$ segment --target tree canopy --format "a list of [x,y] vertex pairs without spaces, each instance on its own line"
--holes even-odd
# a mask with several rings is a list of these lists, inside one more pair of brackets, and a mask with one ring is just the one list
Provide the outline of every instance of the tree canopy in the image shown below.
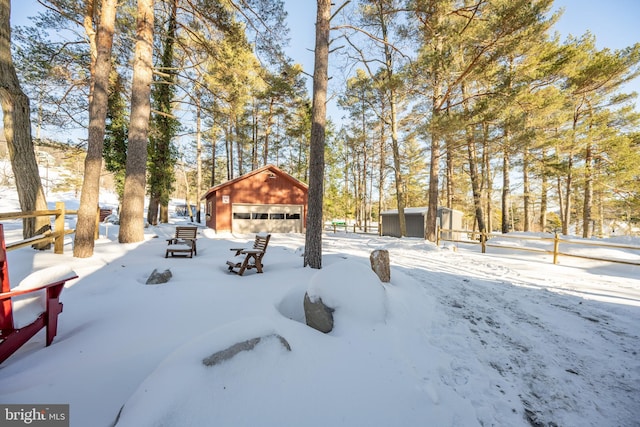
[[[640,117],[633,94],[624,92],[625,85],[640,74],[640,43],[617,50],[596,47],[593,33],[561,40],[553,29],[561,13],[552,13],[553,0],[352,0],[331,5],[328,59],[332,71],[326,102],[336,102],[343,115],[323,123],[323,159],[321,213],[314,224],[335,219],[352,220],[364,229],[379,221],[380,211],[410,207],[429,206],[426,238],[436,240],[436,209],[441,206],[462,211],[468,228],[486,231],[559,231],[566,234],[603,235],[624,224],[630,231],[640,219]],[[148,145],[144,155],[145,193],[157,208],[147,217],[150,222],[168,220],[162,210],[177,192],[195,201],[208,187],[273,163],[303,182],[312,182],[317,155],[313,131],[320,105],[312,102],[307,81],[312,76],[285,54],[288,41],[286,4],[281,0],[155,0]],[[41,128],[56,129],[62,134],[74,128],[89,129],[96,41],[104,6],[100,1],[42,0],[43,9],[33,19],[33,25],[14,28],[12,47],[19,78],[29,99],[37,138]],[[131,146],[132,108],[137,1],[118,1],[108,86],[102,155],[106,169],[115,175],[119,194],[124,197],[127,156]],[[87,148],[91,135],[67,143]],[[557,215],[561,224],[549,223],[549,215]],[[317,31],[312,21],[308,31]]]

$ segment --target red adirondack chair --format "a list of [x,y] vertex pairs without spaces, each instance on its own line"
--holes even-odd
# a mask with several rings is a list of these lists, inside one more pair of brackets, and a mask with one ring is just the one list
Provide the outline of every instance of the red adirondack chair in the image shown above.
[[[9,280],[7,256],[3,225],[0,223],[0,277],[1,281],[0,296],[0,363],[3,362],[34,336],[37,332],[46,327],[46,347],[51,344],[57,332],[58,315],[62,312],[63,305],[59,300],[60,295],[67,281],[77,278],[77,274],[70,270],[55,277],[44,274],[29,280],[33,286],[27,286],[23,289],[17,289],[11,290]],[[35,320],[23,326],[15,324],[12,298],[23,295],[36,294],[45,292],[45,307],[43,312],[37,316]]]

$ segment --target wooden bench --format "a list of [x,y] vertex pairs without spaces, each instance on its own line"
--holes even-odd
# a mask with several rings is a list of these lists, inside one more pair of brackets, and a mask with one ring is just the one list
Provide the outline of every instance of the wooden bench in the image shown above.
[[235,255],[236,259],[227,261],[228,270],[241,276],[244,274],[245,270],[256,268],[257,273],[263,273],[263,267],[262,260],[266,251],[271,235],[269,234],[258,234],[255,238],[253,246],[251,249],[239,248],[231,248],[230,250],[235,251]]
[[172,239],[167,239],[168,245],[165,255],[165,259],[169,257],[169,255],[175,256],[176,255],[192,257],[197,254],[197,247],[196,243],[197,239],[197,226],[177,226],[176,229],[175,235]]
[[[62,311],[64,305],[58,300],[66,282],[79,276],[67,267],[55,267],[38,271],[25,278],[18,287],[11,290],[10,286],[3,226],[0,223],[0,277],[1,281],[0,296],[0,364],[8,358],[42,329],[46,327],[46,346],[50,345],[56,335],[58,316]],[[34,314],[35,320],[31,321],[32,317],[25,322],[24,326],[20,324],[15,317],[13,298],[24,296],[31,296],[35,299],[28,304],[32,306],[39,302],[34,300],[43,294],[45,299],[44,312]],[[29,309],[26,305],[20,309],[28,313]],[[42,308],[38,307],[38,311]]]

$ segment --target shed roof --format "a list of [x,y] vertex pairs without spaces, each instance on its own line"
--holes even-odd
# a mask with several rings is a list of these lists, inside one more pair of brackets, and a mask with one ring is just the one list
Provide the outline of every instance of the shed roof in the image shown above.
[[295,186],[300,187],[304,192],[308,191],[308,186],[302,182],[293,177],[276,166],[271,164],[265,166],[249,172],[243,175],[210,188],[201,198],[201,200],[206,199],[209,195],[218,191],[226,187],[231,186],[238,182],[263,172],[269,171],[291,182]]
[[[427,211],[428,211],[428,207],[408,207],[410,208],[405,208],[404,211],[405,215],[410,214],[419,215],[417,214],[426,215]],[[381,215],[397,215],[399,210],[395,209],[393,210],[389,210],[383,211],[379,214]]]
[[[428,207],[409,207],[404,209],[405,215],[426,215],[427,211],[428,211]],[[379,215],[397,215],[399,210],[395,209],[391,210],[382,211]],[[438,210],[442,210],[463,213],[457,210],[444,207],[438,207]]]

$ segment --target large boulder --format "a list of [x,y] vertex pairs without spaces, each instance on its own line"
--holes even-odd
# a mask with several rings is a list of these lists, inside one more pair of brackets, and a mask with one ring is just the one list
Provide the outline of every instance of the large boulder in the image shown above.
[[326,333],[330,332],[333,328],[333,315],[334,309],[325,305],[320,297],[311,299],[307,293],[305,293],[304,300],[304,304],[305,320],[307,325],[321,332]]
[[253,350],[259,343],[265,339],[277,339],[285,350],[291,351],[291,347],[285,338],[278,334],[271,334],[271,335],[249,339],[235,344],[223,350],[217,352],[202,360],[205,366],[212,366],[217,365],[221,362],[231,359],[240,352]]
[[305,317],[307,325],[325,333],[340,328],[360,327],[384,321],[386,314],[386,295],[384,287],[380,280],[367,264],[356,258],[348,258],[330,264],[322,268],[313,276],[305,293],[304,304]]
[[375,250],[371,253],[370,258],[371,268],[377,275],[382,282],[386,283],[390,282],[390,263],[389,254],[388,250],[382,249],[378,249],[380,250]]

